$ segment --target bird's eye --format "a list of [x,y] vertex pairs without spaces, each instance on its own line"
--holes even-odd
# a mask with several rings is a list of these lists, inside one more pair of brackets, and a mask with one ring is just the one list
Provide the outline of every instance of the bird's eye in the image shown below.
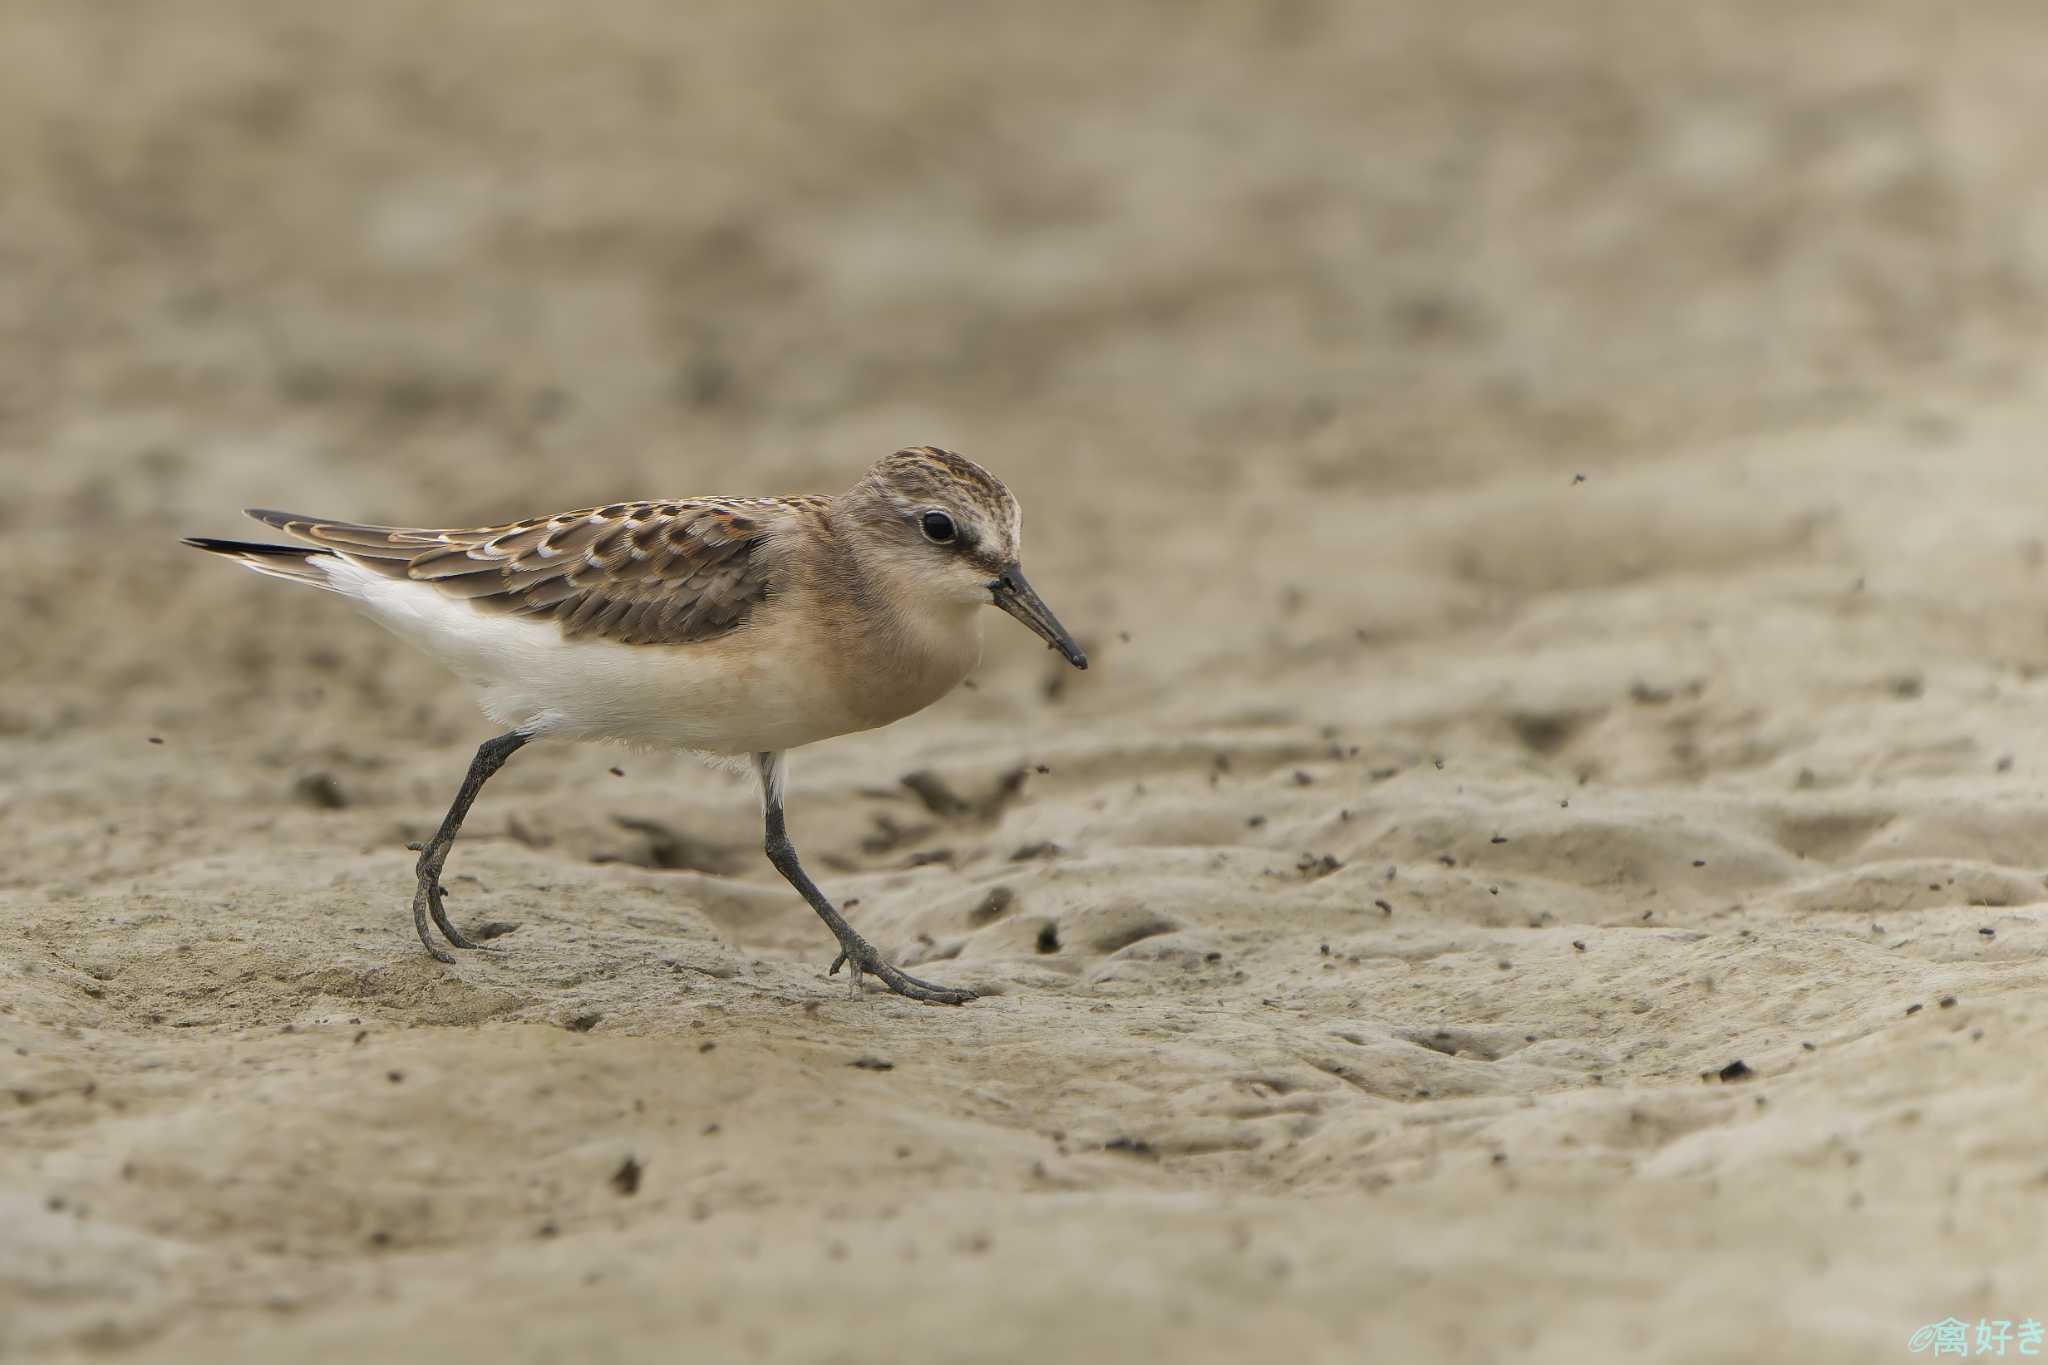
[[942,511],[933,510],[925,512],[922,518],[922,529],[927,538],[936,544],[946,544],[952,542],[956,535],[956,528],[952,518]]

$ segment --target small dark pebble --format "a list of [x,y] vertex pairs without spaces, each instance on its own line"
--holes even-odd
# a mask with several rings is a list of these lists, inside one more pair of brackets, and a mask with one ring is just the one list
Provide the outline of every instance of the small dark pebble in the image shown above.
[[1375,899],[1374,905],[1378,908],[1385,914],[1391,915],[1394,909],[1386,899]]
[[1953,995],[1945,995],[1939,998],[1937,1003],[1940,1008],[1947,1009],[1955,1007],[1957,1003],[1957,998]]
[[1010,887],[998,885],[990,888],[979,903],[968,911],[967,918],[970,925],[986,924],[1010,909],[1016,897]]
[[1155,1155],[1155,1151],[1149,1142],[1124,1136],[1109,1139],[1104,1145],[1104,1150],[1128,1153],[1132,1155],[1148,1157]]
[[471,930],[471,934],[476,940],[487,941],[501,937],[516,931],[521,925],[516,922],[489,921]]
[[1921,1011],[1925,1007],[1920,1003],[1915,1003],[1908,1006],[1905,1013],[1908,1017]]
[[895,1065],[892,1061],[872,1056],[862,1056],[851,1061],[849,1065],[855,1068],[880,1072],[893,1070]]
[[294,784],[293,791],[295,798],[317,809],[330,810],[344,809],[351,803],[333,775],[322,770],[301,775]]
[[912,792],[931,814],[947,818],[968,815],[972,809],[970,803],[958,795],[940,775],[930,770],[920,770],[901,776],[899,783]]
[[367,1029],[357,1031],[352,1041],[354,1045],[359,1045],[363,1043],[369,1035]]
[[1056,856],[1061,850],[1060,846],[1050,841],[1044,841],[1021,846],[1010,854],[1009,860],[1015,862]]
[[1980,927],[1977,933],[1987,938],[1995,937],[1995,929],[1988,927]]
[[372,1245],[381,1248],[390,1246],[393,1238],[388,1231],[380,1230],[373,1233],[369,1240]]
[[1817,1051],[1817,1045],[1810,1041],[1803,1041],[1801,1045],[1803,1049],[1810,1052]]
[[1252,816],[1247,819],[1246,823],[1248,827],[1255,828],[1263,826],[1266,822],[1267,817],[1262,814],[1258,814]]
[[1042,763],[1034,765],[1034,771],[1040,775],[1049,775],[1052,770],[1048,765]]
[[610,1178],[611,1186],[622,1196],[630,1196],[636,1194],[640,1187],[644,1170],[643,1165],[633,1155],[628,1155]]
[[1581,952],[1586,951],[1586,944],[1580,940],[1573,940],[1572,947],[1576,950]]
[[1720,1080],[1724,1082],[1732,1082],[1745,1079],[1754,1075],[1753,1071],[1741,1058],[1731,1062],[1719,1070],[1717,1074]]
[[555,1221],[549,1220],[541,1224],[538,1229],[538,1235],[543,1238],[550,1238],[558,1235],[559,1229]]
[[1495,835],[1490,838],[1490,843],[1497,845],[1506,844],[1509,840],[1508,836]]
[[601,1020],[603,1016],[600,1012],[592,1011],[577,1015],[567,1022],[567,1026],[571,1031],[586,1033],[592,1030]]
[[164,738],[157,736],[149,736],[148,743],[161,746],[165,743]]
[[716,1043],[712,1041],[707,1041],[700,1044],[698,1051],[701,1053],[708,1053],[716,1048]]
[[1452,855],[1446,854],[1438,855],[1438,861],[1447,868],[1456,866],[1456,860]]
[[609,773],[616,777],[622,777],[625,775],[624,770],[620,767],[614,766],[608,769]]
[[1294,770],[1293,779],[1296,785],[1303,786],[1311,785],[1314,779],[1311,774],[1304,770]]
[[392,1070],[387,1073],[387,1079],[390,1083],[395,1084],[401,1083],[404,1079],[404,1072],[399,1070]]

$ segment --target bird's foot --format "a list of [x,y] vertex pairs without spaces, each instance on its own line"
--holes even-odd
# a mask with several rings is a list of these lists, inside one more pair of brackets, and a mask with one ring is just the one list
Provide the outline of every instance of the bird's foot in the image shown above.
[[426,928],[429,916],[450,944],[461,949],[491,952],[498,950],[470,939],[449,920],[443,902],[445,892],[438,881],[438,870],[422,866],[418,871],[418,882],[413,907],[417,932],[428,953],[440,962],[452,964],[456,959],[436,944]]
[[828,970],[828,975],[836,974],[842,965],[850,966],[850,986],[853,997],[858,999],[862,992],[862,975],[871,972],[891,991],[911,999],[932,1003],[959,1005],[977,998],[974,991],[947,987],[911,976],[886,962],[872,946],[856,934],[850,934],[851,941],[843,943],[841,952]]

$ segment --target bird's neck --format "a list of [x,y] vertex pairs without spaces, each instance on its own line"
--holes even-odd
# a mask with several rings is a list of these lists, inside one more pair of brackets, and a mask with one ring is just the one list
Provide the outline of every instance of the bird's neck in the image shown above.
[[918,568],[864,542],[859,535],[834,526],[835,534],[815,544],[821,552],[812,565],[811,586],[834,623],[838,650],[866,678],[885,676],[894,679],[900,716],[929,704],[955,687],[980,660],[982,614],[977,605],[935,597]]

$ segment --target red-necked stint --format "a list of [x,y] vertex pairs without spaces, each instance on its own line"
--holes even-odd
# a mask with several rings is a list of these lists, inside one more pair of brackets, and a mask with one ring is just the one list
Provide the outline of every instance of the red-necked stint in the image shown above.
[[344,594],[384,626],[438,659],[474,689],[484,712],[507,731],[482,743],[441,826],[419,855],[413,913],[422,944],[441,962],[455,961],[429,934],[429,917],[453,947],[477,948],[446,916],[440,878],[449,850],[478,791],[517,749],[536,739],[609,740],[751,758],[762,788],[767,858],[835,933],[857,995],[864,971],[909,998],[958,1005],[974,993],[913,978],[886,962],[808,878],[786,833],[783,806],[787,750],[893,722],[932,704],[962,681],[980,658],[982,607],[994,604],[1024,623],[1079,669],[1087,658],[1018,568],[1020,507],[1006,486],[978,464],[950,451],[921,446],[896,451],[839,496],[704,497],[622,503],[476,529],[391,528],[252,508],[249,514],[300,542],[285,546],[192,537],[185,543],[236,559],[253,570]]

